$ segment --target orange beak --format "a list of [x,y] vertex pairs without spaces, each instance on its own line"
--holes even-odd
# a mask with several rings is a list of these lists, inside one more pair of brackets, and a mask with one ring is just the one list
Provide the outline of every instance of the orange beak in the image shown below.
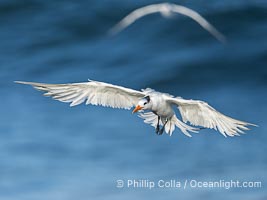
[[137,105],[133,111],[132,113],[134,113],[142,109],[142,108],[144,108],[139,105]]

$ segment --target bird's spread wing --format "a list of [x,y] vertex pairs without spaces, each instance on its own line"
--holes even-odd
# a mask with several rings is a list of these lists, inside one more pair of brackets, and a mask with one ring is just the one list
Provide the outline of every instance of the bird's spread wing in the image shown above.
[[212,107],[205,102],[201,101],[193,100],[187,100],[180,98],[176,97],[178,98],[168,98],[167,101],[178,106],[180,113],[181,113],[182,119],[185,123],[189,121],[192,125],[199,126],[201,126],[217,130],[225,136],[233,136],[238,135],[241,133],[245,133],[241,130],[248,130],[247,126],[251,125],[255,127],[255,125],[228,117],[217,111]]
[[102,82],[94,81],[89,80],[89,82],[80,83],[62,84],[49,84],[29,82],[16,81],[16,83],[25,84],[31,85],[38,90],[46,92],[44,95],[46,96],[50,96],[54,99],[58,100],[62,102],[67,102],[71,103],[70,106],[74,106],[83,103],[86,99],[86,104],[98,105],[110,107],[115,108],[120,108],[129,109],[137,104],[140,98],[144,97],[146,95],[142,92],[131,89]]
[[121,31],[133,23],[140,18],[146,15],[148,15],[154,13],[159,12],[159,6],[155,4],[151,5],[149,5],[135,10],[133,11],[125,17],[114,26],[111,28],[110,32],[111,34],[115,34]]
[[222,34],[203,17],[195,11],[186,7],[170,3],[161,3],[159,4],[154,4],[142,7],[133,11],[125,17],[113,27],[110,31],[110,33],[115,34],[121,31],[133,23],[140,18],[147,15],[159,12],[163,14],[163,16],[167,16],[170,14],[174,13],[178,13],[186,16],[194,20],[195,21],[206,30],[211,33],[214,37],[218,39],[220,41],[225,43],[226,39],[223,34]]

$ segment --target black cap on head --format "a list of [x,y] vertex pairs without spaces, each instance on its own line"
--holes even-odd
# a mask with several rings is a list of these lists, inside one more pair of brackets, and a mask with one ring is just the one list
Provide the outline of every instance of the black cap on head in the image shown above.
[[148,101],[146,102],[150,102],[150,96],[146,96],[144,98]]

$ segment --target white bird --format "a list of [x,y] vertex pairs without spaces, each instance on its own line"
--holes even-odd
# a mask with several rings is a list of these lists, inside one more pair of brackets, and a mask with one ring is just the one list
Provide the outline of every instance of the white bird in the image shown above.
[[221,33],[203,17],[195,11],[186,7],[179,5],[178,5],[171,3],[161,3],[157,4],[153,4],[139,8],[133,11],[125,17],[109,30],[111,34],[116,34],[135,22],[137,20],[147,15],[160,12],[163,17],[169,17],[173,14],[176,13],[184,15],[189,17],[195,21],[206,30],[221,42],[226,42],[226,40],[225,36]]
[[[223,136],[234,136],[244,132],[241,130],[250,130],[245,126],[256,126],[256,125],[231,118],[217,111],[205,102],[197,100],[186,100],[180,97],[175,97],[169,94],[158,92],[149,88],[139,91],[102,82],[89,80],[89,82],[64,84],[49,84],[29,82],[16,81],[16,83],[31,85],[38,90],[46,92],[43,96],[49,96],[58,101],[71,103],[70,106],[75,106],[86,101],[86,104],[99,105],[107,107],[129,109],[135,106],[133,113],[139,111],[139,116],[144,119],[144,122],[150,124],[156,128],[156,133],[161,135],[164,131],[171,136],[176,126],[187,136],[191,137],[190,132],[198,133],[199,128],[195,128],[186,124],[188,122],[195,126],[201,126],[207,128],[218,130]],[[178,119],[175,114],[174,107],[179,109],[183,122]]]

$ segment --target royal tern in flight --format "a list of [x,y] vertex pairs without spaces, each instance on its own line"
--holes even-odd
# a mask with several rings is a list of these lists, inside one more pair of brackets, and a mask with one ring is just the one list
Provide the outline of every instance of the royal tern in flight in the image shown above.
[[212,34],[215,38],[224,43],[226,40],[225,36],[221,33],[203,17],[195,11],[186,7],[179,5],[178,5],[171,3],[160,3],[158,4],[153,4],[139,8],[133,11],[125,17],[112,28],[111,28],[110,32],[111,34],[115,34],[121,31],[133,23],[137,20],[147,15],[155,13],[161,13],[163,17],[169,17],[175,13],[181,14],[189,17],[195,21],[206,30]]
[[[165,132],[171,136],[176,126],[187,136],[191,137],[190,132],[198,132],[199,128],[191,127],[185,123],[188,122],[195,126],[201,126],[207,128],[218,130],[223,136],[234,136],[244,132],[241,130],[248,130],[247,126],[251,125],[256,126],[253,124],[234,119],[224,115],[216,110],[205,102],[197,100],[186,100],[180,97],[175,97],[166,93],[161,93],[149,88],[139,91],[102,82],[89,80],[89,82],[64,84],[49,84],[29,82],[16,81],[16,83],[25,84],[33,86],[35,89],[46,92],[43,96],[49,96],[58,101],[71,103],[70,106],[75,106],[86,101],[86,104],[99,105],[107,107],[129,109],[135,106],[133,113],[139,111],[139,116],[144,119],[144,122],[150,124],[156,128],[156,133],[161,135],[165,129]],[[179,109],[183,122],[177,118],[174,111],[174,106]]]

